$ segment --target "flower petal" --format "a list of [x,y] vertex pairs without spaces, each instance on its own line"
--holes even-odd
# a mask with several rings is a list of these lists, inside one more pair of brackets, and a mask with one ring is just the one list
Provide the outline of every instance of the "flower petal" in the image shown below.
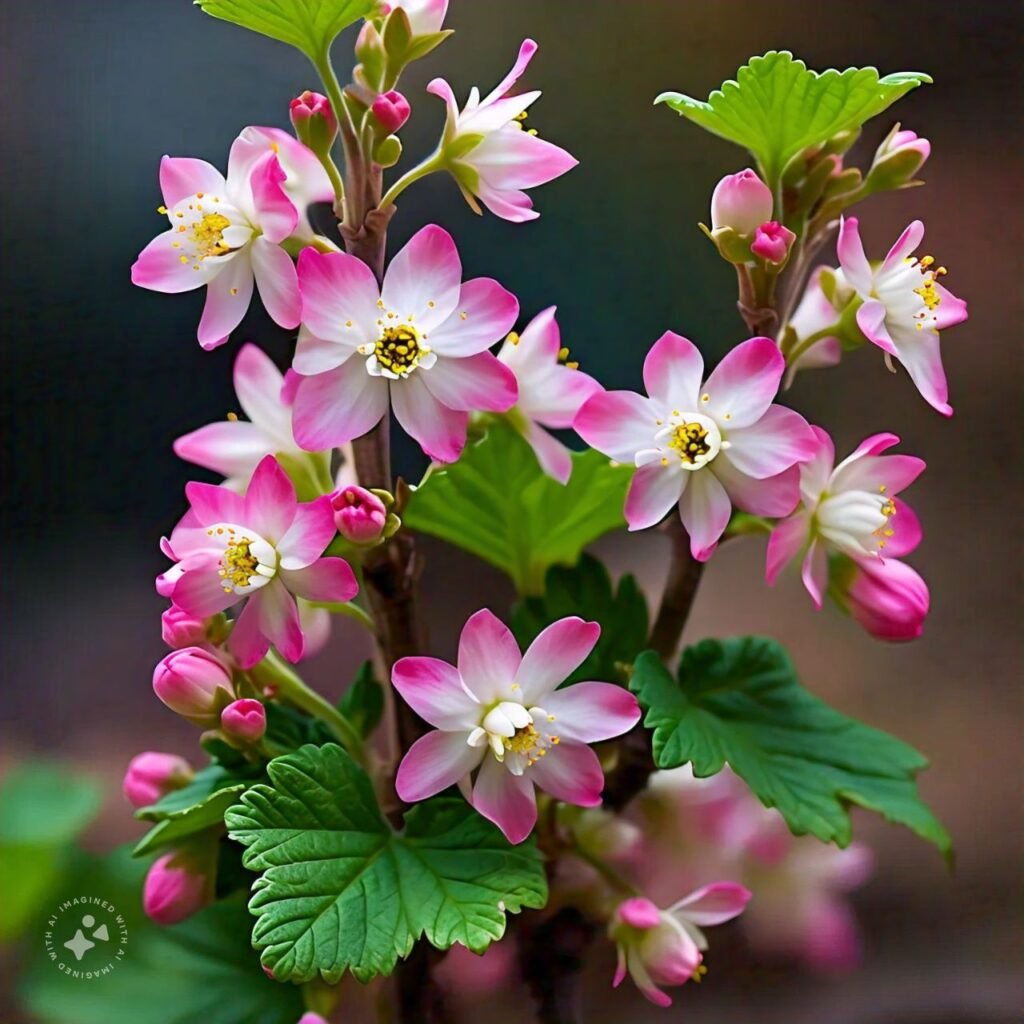
[[435,398],[417,373],[410,377],[393,383],[390,390],[394,413],[403,429],[418,442],[428,456],[440,462],[455,462],[465,446],[468,423],[467,412],[450,409]]
[[808,513],[801,512],[779,522],[772,531],[767,545],[765,578],[769,586],[774,585],[782,568],[797,555],[810,536],[810,519]]
[[903,232],[899,238],[890,249],[881,266],[879,273],[884,274],[888,273],[900,266],[918,247],[923,239],[925,231],[923,223],[919,220],[914,220]]
[[429,798],[454,784],[477,766],[486,754],[487,747],[472,747],[467,743],[468,732],[449,732],[434,730],[419,738],[405,755],[399,767],[395,784],[399,797],[406,802],[415,802]]
[[161,161],[159,174],[161,191],[164,203],[168,207],[173,207],[181,200],[198,192],[218,193],[226,191],[226,183],[222,174],[214,167],[206,161],[194,158],[172,157],[165,155]]
[[649,395],[666,406],[687,410],[697,410],[704,369],[703,359],[699,350],[691,341],[668,330],[663,334],[649,351],[644,361],[643,372],[644,385]]
[[308,601],[344,604],[354,598],[359,588],[352,570],[348,563],[340,557],[326,557],[319,559],[311,564],[300,569],[281,569],[279,575],[290,592]]
[[270,648],[270,639],[260,630],[260,615],[259,606],[250,599],[246,602],[234,623],[228,642],[229,649],[242,668],[251,667],[263,659]]
[[223,611],[239,601],[239,595],[233,591],[226,591],[218,572],[219,564],[217,555],[213,554],[205,558],[198,559],[182,573],[174,584],[170,595],[175,604],[191,615],[201,618],[205,618]]
[[295,517],[297,509],[297,499],[294,485],[275,458],[269,455],[258,464],[244,496],[244,518],[240,521],[258,532],[267,540],[275,544],[282,539]]
[[639,721],[641,713],[636,698],[624,687],[604,682],[581,682],[555,691],[543,698],[543,708],[555,719],[546,728],[559,736],[563,742],[591,743],[604,741],[624,734]]
[[529,837],[537,818],[537,813],[534,787],[527,774],[515,776],[491,756],[485,756],[472,791],[472,802],[475,809],[483,816],[498,826],[510,843],[517,844]]
[[810,545],[805,555],[801,569],[801,577],[806,588],[817,608],[821,609],[823,602],[823,597],[827,583],[827,559],[824,544],[815,539]]
[[866,455],[854,461],[848,461],[839,467],[832,478],[830,491],[864,490],[879,494],[883,491],[890,496],[897,494],[912,484],[926,467],[924,460],[911,455]]
[[300,252],[297,273],[302,302],[302,321],[315,336],[328,340],[351,341],[353,347],[376,340],[380,335],[376,322],[380,314],[377,303],[381,295],[371,269],[359,259],[346,253],[321,253],[310,246]]
[[245,517],[244,500],[240,495],[222,486],[192,481],[187,484],[185,490],[186,496],[197,519],[195,527],[204,526],[220,522],[242,523]]
[[897,345],[897,354],[921,395],[929,404],[943,415],[948,417],[953,415],[953,408],[948,402],[948,387],[941,359],[938,332],[921,330],[913,343]]
[[508,125],[491,133],[464,158],[479,174],[482,180],[489,188],[502,192],[530,188],[546,183],[566,173],[578,164],[578,160],[560,146]]
[[487,609],[480,609],[468,619],[461,632],[458,653],[458,670],[467,688],[483,704],[491,704],[500,699],[510,699],[516,694],[511,688],[522,661],[520,649],[510,629]]
[[233,379],[236,394],[242,409],[252,422],[285,447],[294,447],[291,429],[291,413],[282,400],[283,376],[271,358],[256,345],[247,342],[240,348],[234,364]]
[[[294,663],[302,659],[304,641],[296,603],[281,579],[274,579],[266,586],[253,593],[248,600],[249,606],[255,605],[258,613],[258,631],[270,641],[284,658]],[[242,668],[249,668],[252,664],[241,664]]]
[[488,210],[496,216],[512,223],[525,223],[536,219],[540,216],[539,212],[533,209],[533,201],[525,192],[514,190],[499,190],[488,185],[481,179],[477,187],[477,196]]
[[299,325],[302,308],[296,269],[291,257],[278,245],[273,244],[264,237],[258,237],[251,246],[252,269],[261,300],[272,319],[281,327],[292,329]]
[[312,376],[335,369],[355,354],[358,345],[354,344],[359,339],[353,338],[353,345],[341,340],[329,340],[316,337],[304,323],[299,329],[295,351],[291,368],[299,375]]
[[813,454],[800,465],[801,480],[800,484],[803,501],[809,506],[814,507],[828,486],[835,461],[835,449],[830,435],[821,427],[811,425],[811,431],[814,436],[815,445]]
[[684,917],[690,922],[700,927],[714,926],[731,920],[741,914],[752,897],[752,893],[741,884],[730,882],[717,882],[702,887],[680,900],[669,908],[669,912]]
[[172,229],[158,235],[142,250],[131,269],[131,281],[137,286],[168,294],[177,294],[195,289],[209,283],[214,265],[207,261],[201,262],[199,273],[193,270],[194,265],[189,261],[182,263],[179,249],[174,248],[176,232]]
[[712,471],[725,488],[733,505],[750,514],[775,518],[790,515],[800,501],[800,469],[795,465],[773,476],[759,479],[740,472],[724,454],[714,460]]
[[223,421],[206,425],[175,440],[172,448],[179,458],[211,470],[224,476],[248,479],[256,465],[270,450],[267,436],[256,424],[240,421]]
[[296,442],[306,451],[319,451],[343,445],[369,431],[386,415],[388,406],[388,387],[385,379],[370,377],[361,358],[353,357],[335,369],[302,379],[297,390],[293,407],[293,426]]
[[248,309],[251,300],[254,282],[252,265],[249,251],[243,248],[229,257],[217,257],[226,261],[218,273],[210,278],[207,287],[207,296],[197,334],[201,347],[208,351],[226,342],[231,332],[238,326]]
[[527,772],[537,786],[557,799],[576,806],[589,807],[599,806],[604,785],[604,777],[599,758],[591,748],[583,744],[563,741],[557,745],[548,748],[547,753],[536,760]]
[[727,436],[729,447],[725,454],[729,463],[741,472],[758,480],[777,475],[796,463],[813,456],[818,449],[818,442],[806,420],[795,411],[779,405],[770,405],[763,416],[750,426],[728,431]]
[[575,418],[573,428],[590,445],[615,460],[632,466],[638,451],[654,447],[654,435],[657,430],[658,415],[651,400],[630,391],[606,391],[595,394],[586,401]]
[[[418,329],[430,333],[445,321],[455,309],[459,299],[462,267],[454,241],[449,233],[437,225],[427,225],[415,234],[390,262],[385,274],[381,294],[385,308],[406,319],[412,317]],[[311,322],[315,333],[324,334]]]
[[421,371],[423,383],[431,394],[447,408],[461,411],[482,411],[505,412],[515,404],[518,395],[516,378],[513,372],[488,351],[462,358],[440,357],[430,369]]
[[690,537],[691,553],[696,560],[705,561],[710,557],[727,525],[731,514],[731,504],[727,492],[712,472],[702,469],[689,474],[691,478],[683,494],[680,504],[681,519]]
[[482,706],[465,686],[457,668],[442,660],[430,657],[416,656],[398,659],[392,670],[392,683],[405,701],[418,715],[435,728],[446,730],[471,730],[479,724]]
[[555,438],[535,422],[528,421],[521,433],[534,452],[543,472],[564,485],[569,481],[572,471],[572,461],[570,449]]
[[545,628],[533,641],[523,656],[514,677],[523,703],[527,706],[540,703],[575,671],[592,651],[600,636],[601,628],[597,622],[588,622],[574,615],[556,621]]
[[894,503],[897,512],[889,521],[889,527],[894,531],[894,535],[886,539],[885,546],[882,552],[886,559],[905,556],[910,553],[918,547],[923,536],[923,531],[920,521],[912,508],[900,499]]
[[449,316],[428,334],[427,340],[432,349],[442,355],[455,356],[467,356],[482,352],[504,337],[514,325],[519,311],[519,303],[515,296],[496,281],[488,278],[476,278],[462,283],[457,302]]
[[[773,341],[764,337],[755,337],[747,340],[729,351],[705,382],[699,408],[701,412],[712,417],[721,427],[732,430],[751,426],[764,416],[777,393],[785,368],[785,359]],[[703,402],[703,393],[710,397]]]
[[867,299],[856,312],[856,321],[859,329],[869,341],[891,355],[895,355],[896,351],[892,338],[886,326],[886,308],[882,302],[876,299]]
[[316,561],[336,534],[333,512],[329,499],[324,495],[312,502],[297,504],[294,515],[285,533],[276,542],[282,568],[292,570],[302,569]]
[[655,525],[678,503],[687,484],[689,474],[676,464],[663,465],[659,460],[638,468],[631,479],[627,494],[624,512],[630,531],[642,530]]
[[841,217],[837,246],[837,254],[843,274],[850,285],[863,297],[869,296],[873,288],[872,271],[866,256],[859,233],[858,221],[857,217]]

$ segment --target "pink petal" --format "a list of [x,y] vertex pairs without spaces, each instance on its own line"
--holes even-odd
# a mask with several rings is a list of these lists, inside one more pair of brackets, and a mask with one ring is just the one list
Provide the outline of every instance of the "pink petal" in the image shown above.
[[268,453],[268,440],[266,435],[253,423],[223,421],[210,424],[174,440],[173,450],[179,458],[211,470],[227,478],[236,477],[247,478],[261,458]]
[[522,435],[534,451],[543,472],[563,485],[570,479],[572,471],[572,460],[570,450],[563,444],[534,422],[528,421]]
[[941,331],[968,320],[968,307],[965,301],[957,297],[940,284],[936,284],[936,291],[940,298],[940,303],[934,312],[935,319],[934,328]]
[[672,906],[670,912],[677,913],[699,927],[715,926],[731,920],[741,914],[752,897],[752,893],[741,884],[730,882],[717,882],[705,886],[695,891]]
[[725,454],[729,463],[742,473],[758,479],[777,475],[796,463],[812,457],[818,449],[818,442],[805,419],[793,410],[777,405],[770,405],[763,416],[750,426],[728,431],[727,438],[730,446]]
[[416,373],[407,379],[393,383],[390,389],[394,413],[403,429],[418,442],[428,456],[440,462],[455,462],[465,446],[468,417],[466,412],[449,409],[435,398]]
[[842,217],[840,221],[840,227],[837,245],[837,255],[845,277],[851,286],[863,297],[867,297],[872,290],[873,285],[871,268],[864,251],[863,245],[859,234],[858,221],[857,217]]
[[656,928],[661,922],[661,913],[655,904],[648,899],[641,897],[634,897],[621,902],[615,912],[615,916],[632,927],[646,930]]
[[889,496],[897,494],[912,484],[926,467],[924,460],[910,455],[866,455],[854,461],[850,461],[839,467],[833,477],[830,489],[834,491],[864,490],[880,494],[882,487]]
[[458,359],[441,356],[431,369],[421,371],[423,383],[434,398],[450,409],[461,411],[484,411],[505,412],[515,404],[518,394],[515,374],[488,351]]
[[659,460],[636,470],[631,480],[627,494],[624,512],[630,532],[645,529],[658,524],[680,500],[688,481],[689,474],[676,465],[663,466]]
[[228,642],[228,647],[242,668],[252,667],[265,657],[270,647],[270,639],[260,630],[260,614],[258,605],[249,600],[245,604],[235,621]]
[[388,406],[388,389],[386,379],[369,377],[362,357],[355,356],[335,369],[302,379],[297,390],[293,407],[293,428],[296,441],[306,451],[320,451],[345,444],[369,431],[386,415]]
[[325,557],[301,569],[280,569],[280,577],[290,592],[308,601],[343,604],[355,597],[358,590],[358,586],[351,567],[344,559],[337,557]]
[[901,557],[910,553],[918,547],[923,536],[923,531],[920,521],[912,508],[903,501],[895,501],[896,513],[889,521],[889,527],[894,530],[894,535],[886,539],[886,544],[883,553],[886,558],[895,557]]
[[690,474],[691,479],[683,494],[680,505],[681,520],[690,537],[692,556],[699,561],[705,561],[710,557],[727,525],[731,514],[731,504],[727,493],[713,473],[703,468]]
[[295,517],[297,509],[297,500],[294,486],[273,455],[268,455],[258,465],[250,481],[244,497],[244,514],[242,522],[259,532],[264,538],[273,543],[282,539]]
[[580,408],[593,395],[603,390],[600,383],[582,371],[555,364],[549,366],[541,380],[524,380],[520,373],[516,370],[520,385],[519,409],[527,416],[553,429],[571,428]]
[[527,772],[537,786],[557,799],[576,806],[589,807],[599,806],[604,785],[604,776],[599,759],[591,748],[583,744],[563,741],[557,745],[549,748],[546,755],[537,759]]
[[196,482],[189,482],[185,489],[186,496],[197,519],[197,525],[205,526],[220,522],[242,524],[245,517],[245,506],[241,496],[222,486]]
[[523,703],[528,706],[540,703],[579,667],[596,645],[602,629],[597,622],[588,622],[578,617],[573,616],[561,619],[549,625],[535,638],[523,656],[513,681],[518,684]]
[[271,150],[258,160],[252,170],[249,178],[256,215],[256,223],[262,228],[264,240],[274,244],[279,243],[292,234],[298,222],[298,211],[283,187],[286,175],[275,152]]
[[823,603],[823,597],[827,583],[827,560],[824,545],[815,539],[810,545],[805,555],[801,569],[801,577],[806,588],[816,606],[820,609]]
[[536,822],[537,812],[533,783],[527,775],[514,776],[491,756],[486,756],[477,777],[472,794],[473,807],[483,816],[498,826],[510,843],[518,844],[528,837]]
[[191,615],[201,618],[206,618],[225,610],[239,601],[239,595],[232,591],[226,592],[218,572],[219,563],[215,554],[203,559],[198,560],[183,573],[174,585],[170,595],[175,604]]
[[420,717],[436,728],[446,730],[471,730],[477,726],[482,716],[482,706],[466,688],[458,671],[454,666],[436,658],[416,656],[401,658],[395,664],[392,671],[392,683],[405,701]]
[[766,581],[769,586],[774,585],[782,568],[796,556],[810,536],[810,525],[808,513],[804,512],[792,516],[777,523],[768,540],[766,559]]
[[233,379],[235,391],[242,409],[252,422],[280,441],[291,441],[291,413],[284,406],[282,398],[283,376],[271,358],[254,344],[246,343],[240,347],[234,366]]
[[476,767],[485,755],[487,747],[471,747],[467,742],[468,732],[448,732],[436,730],[427,733],[416,741],[405,755],[399,767],[395,784],[399,797],[405,802],[416,802],[429,798],[454,784]]
[[329,499],[325,496],[314,501],[297,505],[292,519],[286,531],[276,542],[282,568],[292,570],[305,568],[318,559],[336,534],[333,512]]
[[608,391],[595,394],[585,402],[576,417],[573,428],[588,444],[616,461],[633,465],[636,452],[654,447],[654,435],[658,429],[658,414],[649,399],[628,391]]
[[312,376],[335,369],[351,357],[356,354],[357,345],[338,340],[328,340],[317,337],[305,325],[301,325],[299,331],[292,365],[292,369],[299,375]]
[[301,303],[296,268],[291,258],[280,246],[272,244],[264,237],[259,237],[252,243],[250,251],[255,282],[262,301],[269,315],[279,326],[290,329],[297,327],[301,316]]
[[200,345],[206,350],[214,349],[227,341],[228,337],[241,321],[249,307],[253,289],[253,271],[249,250],[242,249],[229,256],[217,257],[218,261],[227,261],[219,273],[209,279],[206,301],[197,334]]
[[650,350],[645,358],[643,370],[644,385],[649,395],[667,407],[689,410],[697,410],[704,369],[703,359],[697,347],[687,339],[670,331],[662,335]]
[[[420,230],[392,259],[385,274],[381,295],[386,309],[406,318],[413,316],[418,329],[432,333],[455,309],[459,298],[462,267],[454,241],[449,233],[437,225],[428,225]],[[315,333],[324,334],[314,324],[309,322]]]
[[527,37],[522,43],[515,62],[511,70],[491,92],[481,101],[480,106],[484,107],[503,97],[525,72],[532,58],[538,49],[538,44],[533,40]]
[[[283,657],[294,663],[302,659],[304,640],[295,600],[280,579],[274,579],[269,584],[257,591],[249,597],[246,611],[255,606],[258,615],[257,624],[258,631],[274,645]],[[251,664],[243,664],[241,657],[232,648],[243,668],[250,668]],[[234,630],[228,646],[234,638]]]
[[886,308],[881,301],[874,299],[869,299],[856,311],[856,319],[857,325],[867,340],[876,345],[884,351],[892,355],[897,353],[891,336],[885,324],[886,314]]
[[[710,416],[723,428],[738,429],[752,425],[763,417],[777,393],[785,368],[785,360],[775,343],[767,338],[758,337],[749,339],[732,349],[722,360],[704,384],[699,411]],[[703,402],[703,393],[710,397],[707,402]]]
[[919,220],[914,220],[903,232],[891,248],[881,266],[880,273],[885,274],[895,269],[918,248],[923,239],[925,231],[923,223]]
[[245,127],[231,146],[228,163],[228,179],[239,188],[255,166],[269,153],[275,154],[289,175],[287,184],[290,193],[301,208],[299,213],[305,214],[304,206],[314,202],[328,202],[334,199],[333,188],[319,159],[314,153],[288,132],[277,128],[260,126]]
[[462,284],[457,303],[449,316],[429,333],[427,340],[432,349],[441,355],[454,356],[467,356],[482,352],[504,337],[514,326],[519,310],[519,303],[515,296],[496,281],[488,278],[475,278]]
[[557,734],[561,739],[584,744],[604,741],[624,734],[639,721],[641,712],[635,697],[624,687],[604,682],[581,682],[555,691],[543,698],[543,709],[555,720],[544,728]]
[[172,229],[157,236],[142,250],[131,270],[131,281],[137,286],[164,293],[175,294],[193,290],[206,284],[210,279],[210,265],[204,260],[200,272],[194,271],[192,262],[181,263],[180,250],[173,248],[176,232]]
[[900,361],[906,369],[922,397],[934,408],[945,416],[952,416],[953,410],[948,401],[948,387],[940,353],[938,333],[926,329],[917,333],[913,343],[899,346],[897,354]]
[[532,199],[524,192],[516,190],[499,190],[489,186],[481,179],[477,189],[478,197],[486,208],[497,217],[512,223],[523,223],[537,219],[541,215],[533,207]]
[[376,323],[380,313],[377,304],[380,294],[373,272],[359,259],[346,253],[321,253],[308,246],[299,255],[297,274],[302,303],[302,321],[315,336],[325,339],[346,341],[351,337],[352,347],[377,339],[380,335]]
[[812,426],[811,430],[815,440],[814,453],[800,465],[801,483],[801,491],[804,501],[810,505],[816,504],[822,493],[828,487],[835,460],[834,445],[831,438],[823,428]]
[[512,632],[489,610],[481,608],[468,619],[461,632],[458,653],[458,670],[466,686],[481,703],[487,705],[501,699],[507,699],[515,692],[510,689],[522,662],[522,656]]
[[164,156],[161,161],[159,176],[164,204],[168,207],[173,207],[182,199],[199,192],[207,192],[214,194],[226,191],[226,183],[222,174],[208,162],[199,159]]
[[720,454],[714,461],[711,470],[725,488],[733,505],[750,514],[775,518],[786,516],[793,512],[800,500],[800,469],[794,465],[776,475],[761,479],[749,476],[736,469],[726,456]]
[[549,182],[577,166],[578,161],[564,149],[546,140],[514,128],[508,127],[491,133],[467,156],[466,161],[476,170],[489,188],[499,191],[516,190],[530,188]]

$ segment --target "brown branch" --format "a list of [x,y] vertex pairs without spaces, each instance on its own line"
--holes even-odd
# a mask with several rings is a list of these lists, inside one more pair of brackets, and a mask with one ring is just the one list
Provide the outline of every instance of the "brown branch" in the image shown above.
[[649,647],[656,651],[664,660],[670,659],[677,649],[694,601],[705,563],[697,561],[691,554],[689,538],[678,517],[674,514],[667,519],[663,528],[670,538],[672,549],[669,571],[658,612],[649,639]]

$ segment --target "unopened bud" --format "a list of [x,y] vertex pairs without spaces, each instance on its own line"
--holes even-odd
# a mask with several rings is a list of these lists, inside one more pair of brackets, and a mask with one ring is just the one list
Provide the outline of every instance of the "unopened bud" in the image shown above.
[[795,233],[777,221],[767,221],[756,229],[754,241],[751,245],[751,251],[767,262],[780,267],[786,261],[791,247],[796,237]]
[[711,220],[713,229],[729,228],[741,235],[752,236],[758,227],[771,218],[773,207],[772,192],[753,170],[749,168],[735,174],[725,176],[716,186],[711,199]]
[[389,135],[382,139],[374,146],[372,154],[373,161],[381,167],[386,168],[394,166],[402,156],[402,144],[397,135]]
[[321,154],[328,152],[337,134],[338,125],[336,116],[327,97],[317,92],[306,90],[289,103],[289,113],[292,125],[299,140],[316,153]]
[[928,140],[917,136],[913,131],[901,130],[898,123],[878,148],[866,179],[867,187],[873,192],[896,189],[911,183],[930,155],[930,144]]
[[240,699],[229,704],[221,713],[221,727],[224,733],[232,739],[245,743],[256,743],[264,736],[267,726],[266,710],[260,701],[253,699]]
[[213,894],[212,878],[205,869],[202,859],[180,850],[165,855],[156,860],[150,868],[143,885],[143,909],[147,916],[158,924],[166,926],[175,924],[186,919],[211,902]]
[[162,613],[161,622],[161,632],[164,642],[173,649],[177,649],[202,643],[206,640],[206,621],[186,612],[177,606],[173,604]]
[[122,783],[122,792],[130,804],[135,808],[145,807],[156,802],[169,792],[187,785],[193,775],[192,768],[186,760],[175,754],[156,752],[142,752],[134,757],[129,764]]
[[198,725],[212,727],[219,723],[221,709],[234,699],[230,672],[221,660],[207,651],[197,647],[189,647],[170,653],[155,667],[153,678],[153,688],[159,699],[174,711]]
[[350,485],[334,493],[330,498],[336,528],[341,535],[351,542],[362,545],[374,544],[382,538],[388,518],[387,507],[379,496],[357,485]]
[[407,121],[411,112],[410,105],[404,96],[396,90],[390,90],[379,95],[374,99],[371,109],[373,116],[387,134],[392,134],[398,131]]

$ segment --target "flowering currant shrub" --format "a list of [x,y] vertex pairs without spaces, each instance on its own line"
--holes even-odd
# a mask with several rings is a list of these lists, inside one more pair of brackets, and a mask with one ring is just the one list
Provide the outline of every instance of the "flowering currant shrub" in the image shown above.
[[[643,392],[607,390],[568,356],[554,306],[528,310],[482,266],[464,266],[450,231],[430,223],[392,255],[386,237],[397,199],[424,176],[447,171],[473,211],[518,224],[540,216],[531,190],[573,169],[575,158],[526,124],[541,93],[528,87],[538,43],[524,40],[510,72],[485,96],[474,86],[462,102],[444,77],[426,87],[447,106],[437,149],[393,179],[412,105],[399,89],[404,69],[446,41],[447,0],[197,0],[204,12],[289,44],[308,56],[320,80],[269,117],[289,111],[292,128],[244,126],[229,149],[226,175],[199,158],[163,157],[159,177],[167,228],[143,248],[131,273],[136,284],[162,292],[208,289],[197,340],[207,349],[229,342],[255,293],[274,321],[296,332],[292,361],[285,374],[252,342],[239,345],[233,378],[244,417],[199,427],[174,442],[179,457],[223,478],[188,484],[178,523],[162,542],[165,656],[153,675],[156,697],[199,729],[202,754],[140,753],[128,767],[123,793],[151,828],[135,852],[152,860],[140,897],[153,922],[190,928],[190,943],[249,966],[270,1024],[347,1019],[345,976],[379,986],[386,1019],[441,1022],[464,987],[490,991],[520,975],[545,1022],[570,1021],[576,973],[587,950],[605,945],[609,986],[628,980],[660,1007],[705,974],[708,945],[741,933],[752,948],[832,969],[857,963],[859,934],[843,893],[867,880],[872,858],[852,837],[851,807],[866,807],[950,852],[950,838],[916,791],[925,758],[899,740],[831,709],[802,684],[786,652],[770,637],[733,636],[678,647],[704,568],[724,543],[763,544],[768,585],[793,566],[818,610],[829,601],[878,640],[911,640],[923,632],[929,588],[909,562],[923,528],[904,497],[926,466],[887,431],[871,434],[848,456],[786,401],[795,373],[837,365],[852,350],[881,348],[901,401],[914,389],[943,416],[952,414],[938,339],[967,315],[913,221],[887,253],[865,251],[853,209],[876,193],[915,186],[930,144],[897,124],[864,170],[847,157],[864,124],[929,78],[868,68],[814,73],[785,51],[754,58],[706,102],[671,92],[657,101],[750,154],[714,188],[705,235],[735,271],[741,326],[716,366],[678,329],[689,311],[680,308],[642,360]],[[478,610],[463,623],[454,660],[424,634],[417,596],[421,533],[460,547],[509,575],[517,602]],[[670,554],[664,591],[650,600],[628,574],[616,581],[585,548],[603,533],[658,529]],[[335,705],[302,680],[303,662],[323,648],[335,615],[372,634],[377,652]],[[419,484],[393,479],[388,445],[393,425],[408,433],[430,463]],[[342,86],[329,58],[338,36],[357,23],[353,80]]]

